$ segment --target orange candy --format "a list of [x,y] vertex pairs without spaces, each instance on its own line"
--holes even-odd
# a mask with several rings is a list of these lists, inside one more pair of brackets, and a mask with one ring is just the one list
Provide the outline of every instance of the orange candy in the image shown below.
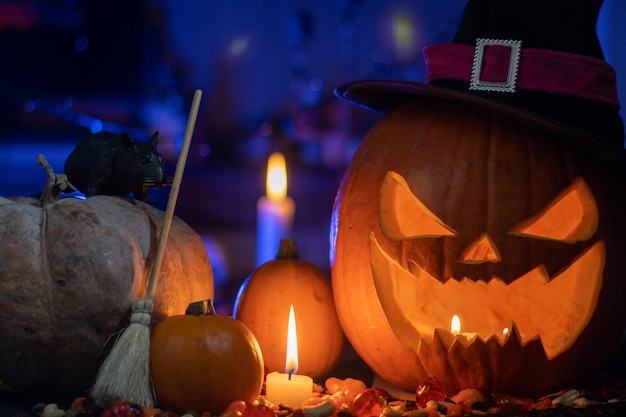
[[459,404],[449,404],[447,407],[447,414],[445,414],[449,417],[460,417],[466,412],[463,406]]
[[475,389],[470,388],[459,391],[456,395],[451,398],[457,405],[461,406],[462,410],[466,413],[470,413],[472,404],[477,401],[484,401],[484,397],[481,392]]
[[220,417],[241,417],[247,406],[245,401],[238,400],[230,403],[228,407],[218,416]]
[[353,398],[358,394],[363,391],[367,389],[366,385],[363,381],[356,379],[350,378],[342,379],[334,377],[331,377],[325,380],[325,386],[327,390],[331,395],[341,390],[344,394]]

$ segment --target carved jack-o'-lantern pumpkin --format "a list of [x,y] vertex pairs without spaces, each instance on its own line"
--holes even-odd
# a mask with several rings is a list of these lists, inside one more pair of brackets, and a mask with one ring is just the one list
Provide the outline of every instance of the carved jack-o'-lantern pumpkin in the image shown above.
[[[337,309],[345,331],[357,351],[379,375],[406,389],[413,389],[428,376],[438,376],[450,391],[466,388],[525,394],[542,394],[579,380],[602,364],[613,351],[624,327],[626,314],[625,271],[621,258],[624,251],[624,198],[615,194],[621,180],[610,169],[584,159],[541,132],[472,107],[433,100],[427,104],[420,102],[394,111],[376,126],[363,141],[339,192],[333,219],[334,231],[333,283]],[[460,317],[463,335],[452,335],[450,326],[453,315]]]
[[[475,48],[465,44],[447,44],[426,54],[431,77],[454,78],[443,87],[404,82],[360,82],[341,87],[337,94],[366,107],[387,111],[394,109],[371,130],[359,146],[339,190],[331,223],[331,259],[333,287],[338,314],[346,335],[358,353],[376,373],[396,386],[412,391],[429,376],[437,376],[451,393],[464,388],[524,395],[540,395],[579,383],[602,366],[614,351],[626,326],[626,265],[621,259],[626,250],[623,237],[626,233],[622,133],[613,93],[604,88],[615,81],[600,59],[566,55],[572,67],[591,62],[603,69],[591,79],[572,86],[567,74],[545,78],[551,69],[544,66],[540,77],[532,78],[545,52],[552,61],[566,57],[541,49],[519,50],[519,43],[498,41],[488,60],[482,60],[490,39],[479,39]],[[498,81],[487,85],[503,89],[487,98],[455,90],[465,78],[479,89],[484,73],[469,81],[474,57],[474,70],[485,62],[510,69],[519,62],[519,90],[541,89],[543,95],[518,94]],[[506,15],[510,1],[490,2],[501,14],[494,18],[503,34],[510,26],[519,29],[524,14],[543,7],[539,1],[526,1],[519,15]],[[456,40],[472,33],[465,16]],[[450,328],[453,317],[461,319],[460,334]],[[555,114],[539,115],[523,109],[551,111]],[[469,1],[471,11],[488,3]],[[561,6],[550,4],[550,11],[557,17]],[[581,37],[590,37],[591,24],[582,31]],[[555,91],[554,85],[566,96],[552,97]],[[611,145],[596,138],[611,136]],[[594,13],[580,19],[594,21]]]

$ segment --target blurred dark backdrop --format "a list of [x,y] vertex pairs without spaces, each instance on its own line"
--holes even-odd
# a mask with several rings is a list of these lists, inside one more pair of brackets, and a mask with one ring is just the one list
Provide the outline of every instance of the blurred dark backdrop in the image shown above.
[[[264,193],[266,156],[277,149],[287,156],[290,194],[297,203],[294,234],[305,258],[328,270],[328,227],[333,201],[341,176],[359,140],[381,116],[341,102],[332,93],[333,88],[345,82],[370,78],[390,78],[423,81],[424,73],[421,50],[424,45],[451,41],[466,0],[277,0],[265,1],[239,0],[0,0],[0,196],[37,194],[46,180],[42,169],[34,165],[37,154],[44,153],[58,173],[66,157],[80,137],[99,130],[126,131],[144,141],[157,129],[161,135],[159,147],[173,170],[194,89],[203,89],[204,96],[176,213],[204,237],[213,261],[223,308],[226,312],[241,281],[254,269],[256,200]],[[607,61],[617,69],[621,100],[626,103],[626,1],[605,0],[598,27]],[[153,191],[152,200],[163,202],[167,200],[167,189]]]

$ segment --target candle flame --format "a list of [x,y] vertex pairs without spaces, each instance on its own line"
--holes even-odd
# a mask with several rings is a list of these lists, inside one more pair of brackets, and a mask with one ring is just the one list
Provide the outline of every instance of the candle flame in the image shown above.
[[280,153],[274,153],[269,156],[268,162],[266,182],[266,190],[268,197],[271,201],[281,201],[287,196],[287,179],[285,157]]
[[295,314],[293,304],[290,307],[288,327],[287,346],[286,363],[285,368],[285,372],[290,375],[295,374],[298,368],[298,353],[297,336]]
[[451,322],[451,333],[456,334],[460,333],[461,329],[461,323],[459,318],[457,314],[453,315]]

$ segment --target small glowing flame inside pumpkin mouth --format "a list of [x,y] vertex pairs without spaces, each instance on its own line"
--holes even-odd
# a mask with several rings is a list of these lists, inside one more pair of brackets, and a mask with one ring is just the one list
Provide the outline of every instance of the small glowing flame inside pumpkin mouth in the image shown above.
[[450,329],[450,320],[455,314],[460,317],[465,331],[477,333],[477,339],[484,341],[497,336],[503,342],[515,332],[523,344],[527,341],[538,337],[542,343],[547,357],[551,359],[570,347],[588,323],[595,310],[601,286],[605,260],[605,244],[600,240],[583,252],[568,266],[550,279],[542,264],[507,285],[496,276],[488,281],[473,281],[466,278],[459,281],[450,279],[444,283],[429,274],[415,262],[409,262],[408,271],[386,253],[372,232],[370,241],[372,272],[379,299],[393,331],[403,344],[412,349],[422,340],[431,341],[435,330]]

